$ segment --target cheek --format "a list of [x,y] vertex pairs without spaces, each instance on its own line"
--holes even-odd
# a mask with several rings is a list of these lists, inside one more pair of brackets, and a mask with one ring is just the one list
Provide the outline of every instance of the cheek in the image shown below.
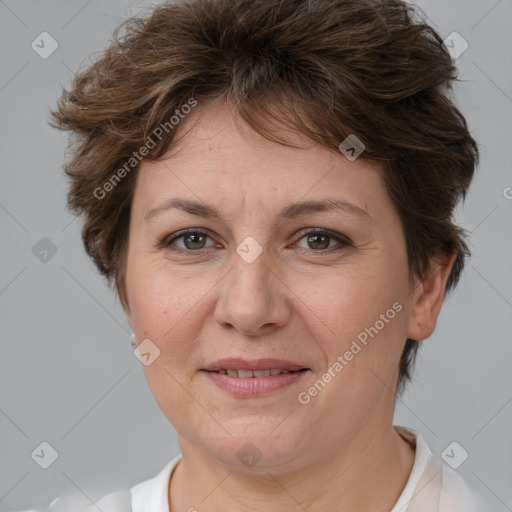
[[149,365],[143,365],[143,370],[150,389],[157,403],[172,424],[180,428],[182,419],[175,411],[194,408],[194,402],[190,395],[184,391],[190,387],[193,376],[194,358],[199,351],[198,342],[201,325],[198,316],[201,310],[201,298],[206,290],[200,283],[201,279],[181,278],[175,273],[170,273],[169,268],[162,268],[162,264],[151,263],[151,258],[132,260],[132,266],[127,268],[127,279],[134,330],[139,341],[150,339],[159,350],[159,356]]
[[201,312],[201,305],[206,291],[212,287],[214,282],[210,283],[207,275],[198,277],[197,272],[179,273],[174,271],[160,259],[157,263],[149,257],[133,257],[131,263],[127,268],[127,294],[130,305],[133,326],[138,339],[148,338],[159,348],[163,361],[174,366],[181,364],[194,349],[201,327],[198,316]]
[[[362,269],[358,272],[342,273],[332,276],[321,284],[317,281],[315,286],[318,291],[313,293],[304,281],[303,287],[298,287],[297,296],[308,297],[304,302],[317,312],[318,328],[324,332],[327,339],[332,338],[339,342],[356,337],[360,333],[377,322],[377,327],[382,330],[382,322],[389,327],[399,316],[396,310],[404,308],[404,292],[406,284],[406,275],[399,267],[390,270],[379,267],[372,269]],[[393,309],[395,302],[400,304]]]
[[[366,265],[349,272],[341,272],[331,279],[323,281],[322,291],[309,295],[309,306],[317,312],[318,321],[314,320],[316,327],[311,330],[316,340],[321,341],[322,349],[326,356],[326,370],[342,357],[343,375],[352,379],[357,376],[358,381],[375,377],[367,370],[371,369],[378,375],[390,375],[396,370],[406,336],[407,324],[407,298],[408,288],[407,263],[405,257],[398,251],[394,254],[380,254],[373,265]],[[302,292],[306,295],[306,288],[302,288]]]

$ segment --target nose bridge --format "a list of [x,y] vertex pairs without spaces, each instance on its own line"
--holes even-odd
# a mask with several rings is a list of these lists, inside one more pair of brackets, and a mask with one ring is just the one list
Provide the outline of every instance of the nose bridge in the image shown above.
[[225,325],[231,325],[246,334],[258,335],[263,330],[282,325],[286,322],[287,309],[279,290],[279,282],[272,268],[269,252],[253,238],[248,237],[238,245],[232,259],[232,269],[224,283],[216,310],[216,320]]
[[272,273],[269,267],[269,257],[268,250],[261,245],[252,237],[247,237],[236,247],[236,255],[233,255],[233,270],[230,276],[232,287],[236,293],[255,293],[264,294],[268,293],[269,280]]

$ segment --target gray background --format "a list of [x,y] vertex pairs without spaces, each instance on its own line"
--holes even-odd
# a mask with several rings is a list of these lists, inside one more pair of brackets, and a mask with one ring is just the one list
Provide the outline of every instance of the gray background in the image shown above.
[[[130,329],[114,294],[110,292],[81,248],[80,225],[65,209],[66,182],[62,168],[67,137],[46,125],[49,111],[76,69],[105,47],[114,27],[125,17],[147,9],[150,3],[124,0],[54,1],[0,0],[0,43],[1,167],[0,210],[2,253],[0,284],[1,329],[0,408],[0,511],[45,505],[61,493],[84,493],[92,500],[155,475],[179,450],[175,432],[156,405],[148,389],[139,361],[134,357],[130,344]],[[419,430],[437,455],[455,440],[470,454],[458,470],[501,511],[512,510],[512,372],[512,331],[511,248],[512,176],[510,163],[512,99],[511,44],[512,0],[417,1],[443,38],[457,30],[470,45],[457,62],[463,82],[456,87],[457,101],[480,145],[482,159],[473,187],[456,218],[471,234],[472,256],[457,290],[446,302],[435,333],[424,345],[413,383],[397,403],[396,422]],[[44,471],[31,459],[31,452],[45,440],[60,454],[56,462]],[[44,30],[58,40],[59,48],[45,60],[33,51],[30,43]],[[48,237],[58,250],[43,263],[31,250],[42,237]]]

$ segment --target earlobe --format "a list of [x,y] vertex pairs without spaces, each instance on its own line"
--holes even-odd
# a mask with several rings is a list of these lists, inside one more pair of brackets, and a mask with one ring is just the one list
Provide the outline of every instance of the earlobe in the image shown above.
[[416,340],[421,340],[430,336],[434,330],[442,306],[446,288],[446,284],[457,255],[456,253],[450,254],[444,253],[434,257],[431,261],[431,267],[424,279],[416,285],[413,293],[412,310],[409,323],[408,338]]

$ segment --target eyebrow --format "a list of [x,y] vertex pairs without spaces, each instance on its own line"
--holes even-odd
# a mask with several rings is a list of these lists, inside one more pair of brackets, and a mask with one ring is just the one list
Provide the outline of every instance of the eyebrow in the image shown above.
[[[367,220],[371,219],[371,216],[364,210],[358,206],[349,202],[333,199],[318,201],[304,201],[289,204],[282,209],[275,220],[275,224],[284,219],[290,219],[309,214],[319,212],[340,211],[350,214],[355,215]],[[179,198],[174,198],[166,201],[161,205],[150,210],[145,215],[144,220],[148,220],[168,210],[176,208],[180,209],[188,213],[199,217],[216,219],[225,223],[219,210],[213,206],[197,201]]]

